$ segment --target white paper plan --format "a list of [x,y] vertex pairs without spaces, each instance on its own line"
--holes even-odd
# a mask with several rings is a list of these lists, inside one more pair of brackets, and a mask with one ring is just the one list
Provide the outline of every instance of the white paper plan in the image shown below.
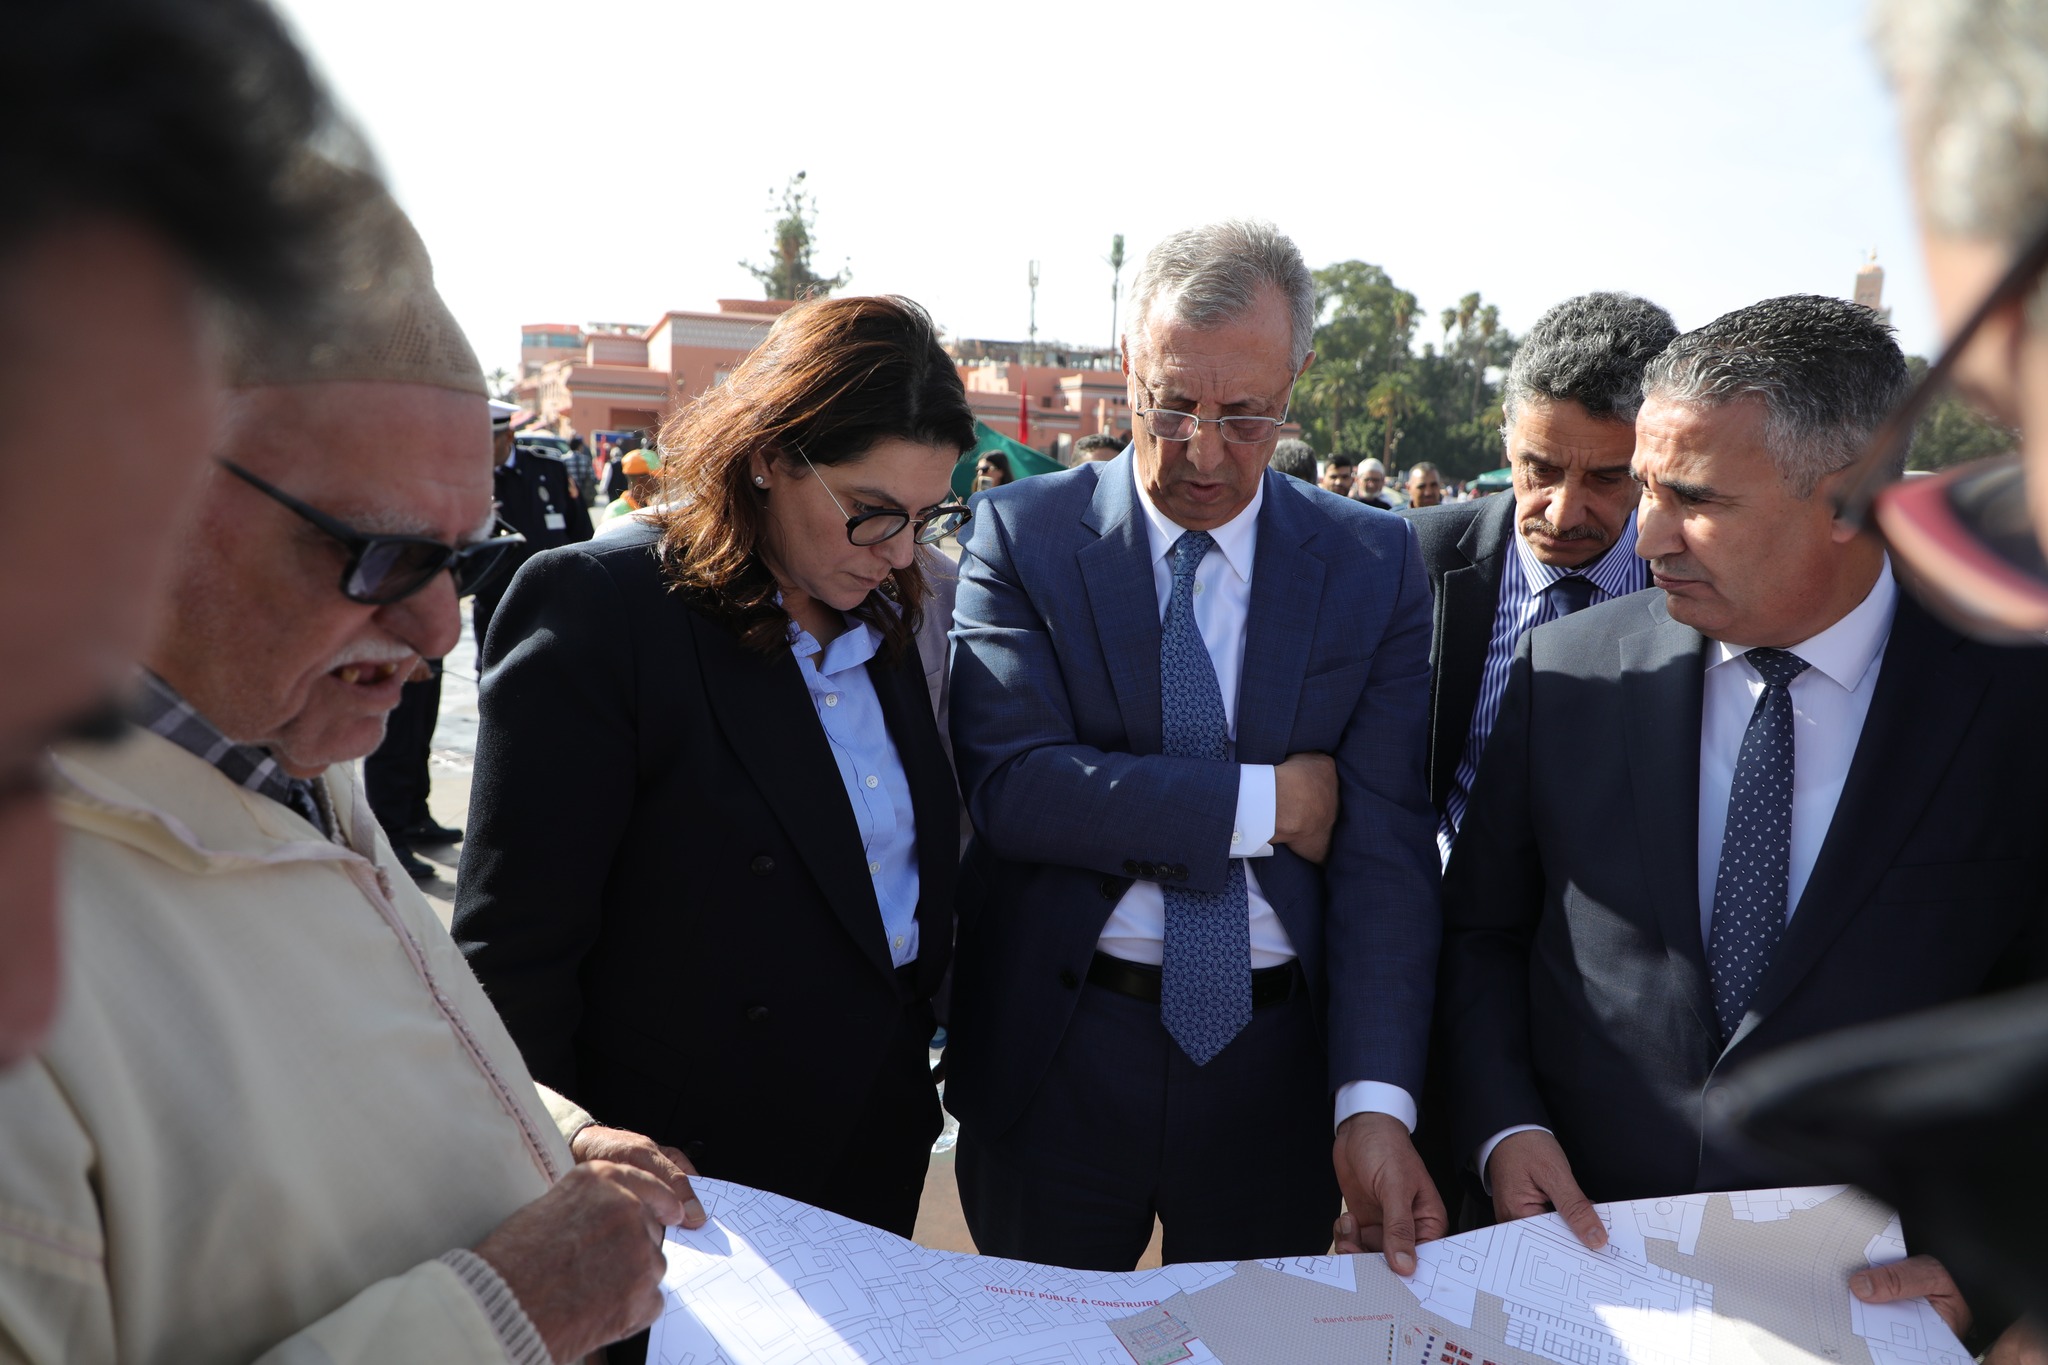
[[1838,1186],[1690,1196],[1600,1206],[1611,1244],[1599,1254],[1585,1250],[1554,1214],[1487,1229],[1420,1247],[1415,1277],[1394,1277],[1378,1255],[1194,1264],[1123,1274],[1078,1271],[935,1251],[792,1200],[708,1178],[693,1181],[711,1219],[703,1230],[669,1230],[664,1314],[652,1330],[649,1365],[919,1365],[1201,1365],[1783,1365],[1971,1365],[1971,1357],[1923,1301],[1872,1309],[1846,1290],[1852,1271],[1906,1254],[1897,1218],[1865,1195]]

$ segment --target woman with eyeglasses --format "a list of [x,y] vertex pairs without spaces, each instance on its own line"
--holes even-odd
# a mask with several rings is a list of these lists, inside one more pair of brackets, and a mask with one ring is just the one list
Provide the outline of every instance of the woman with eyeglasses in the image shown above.
[[927,1063],[935,994],[950,956],[959,801],[915,639],[929,603],[924,552],[968,516],[949,496],[950,473],[975,434],[964,389],[925,312],[906,299],[844,297],[789,310],[731,378],[670,418],[662,434],[664,508],[649,523],[536,556],[521,569],[499,609],[484,662],[473,795],[453,930],[537,1077],[611,1124],[647,1133],[705,1173],[774,1191],[909,1236],[941,1115]]

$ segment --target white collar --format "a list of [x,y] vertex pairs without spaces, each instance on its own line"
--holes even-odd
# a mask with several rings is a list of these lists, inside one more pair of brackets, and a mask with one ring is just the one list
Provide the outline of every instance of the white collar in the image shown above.
[[[1243,582],[1250,583],[1255,549],[1257,518],[1263,502],[1264,474],[1263,468],[1252,500],[1228,522],[1208,532],[1225,561]],[[1145,515],[1151,559],[1155,561],[1165,558],[1186,529],[1166,517],[1152,502],[1138,477],[1134,459],[1130,471],[1138,501]]]
[[[1890,632],[1898,597],[1896,582],[1887,555],[1881,563],[1880,575],[1862,602],[1826,629],[1787,649],[1847,691],[1854,691],[1881,652]],[[1715,640],[1709,654],[1709,670],[1739,658],[1748,650]]]

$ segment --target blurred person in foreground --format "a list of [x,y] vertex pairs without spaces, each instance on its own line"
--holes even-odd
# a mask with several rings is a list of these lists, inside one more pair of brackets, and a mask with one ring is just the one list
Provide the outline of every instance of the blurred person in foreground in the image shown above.
[[1268,468],[1295,382],[1312,361],[1314,283],[1295,245],[1267,223],[1229,222],[1172,234],[1151,251],[1139,275],[1122,357],[1138,427],[1126,455],[981,494],[963,542],[953,659],[953,739],[977,839],[965,866],[947,1103],[962,1121],[957,1171],[968,1226],[983,1253],[1086,1268],[1130,1270],[1160,1220],[1169,1261],[1317,1254],[1328,1247],[1340,1196],[1350,1204],[1339,1246],[1382,1248],[1397,1273],[1413,1270],[1413,1243],[1443,1234],[1443,1210],[1409,1139],[1422,1073],[1438,934],[1433,823],[1422,765],[1427,685],[1428,587],[1411,530],[1399,521]]
[[343,251],[313,303],[286,324],[233,327],[224,358],[229,394],[212,470],[169,573],[170,615],[146,654],[130,737],[118,745],[61,744],[50,759],[53,803],[66,832],[63,907],[72,937],[62,1009],[40,1054],[0,1080],[0,1354],[34,1362],[527,1361],[572,1359],[646,1324],[656,1314],[664,1225],[702,1221],[681,1160],[536,1091],[501,1023],[428,904],[396,866],[353,773],[421,659],[444,655],[460,629],[455,599],[499,564],[510,541],[493,537],[486,403],[479,365],[436,293],[424,249],[398,209],[364,176],[336,171],[357,210],[335,233]]
[[[1898,590],[1884,545],[1838,514],[1837,497],[1861,473],[1856,460],[1907,390],[1907,368],[1888,327],[1869,310],[1844,300],[1794,295],[1741,308],[1674,342],[1647,370],[1632,467],[1641,489],[1636,552],[1650,561],[1655,588],[1539,626],[1523,637],[1444,883],[1446,934],[1439,1017],[1457,1135],[1503,1220],[1555,1209],[1589,1247],[1607,1240],[1590,1202],[1843,1179],[1842,1168],[1797,1170],[1707,1124],[1735,1066],[1822,1033],[2048,977],[2048,714],[2048,651],[2001,650],[1964,639]],[[1939,1264],[1926,1259],[1922,1289],[1961,1331],[1969,1325],[1959,1291]]]
[[919,545],[947,535],[966,513],[950,496],[951,471],[975,435],[965,391],[926,314],[907,299],[845,296],[791,308],[727,382],[674,417],[662,437],[666,509],[624,530],[531,559],[508,590],[484,660],[474,790],[455,911],[454,932],[537,1077],[593,1111],[683,1149],[704,1172],[777,1192],[905,1236],[912,1232],[940,1111],[928,1065],[933,996],[949,964],[959,832],[956,790],[913,635],[932,605]]
[[[1909,588],[1971,636],[2039,648],[2048,634],[2048,316],[2041,301],[2048,262],[2048,7],[2011,0],[1883,0],[1873,7],[1878,47],[1898,98],[1929,280],[1947,344],[1923,382],[1865,454],[1866,476],[1845,496],[1845,512],[1882,532]],[[1946,1260],[1991,1325],[2021,1311],[2048,1321],[2048,1253],[2040,1236],[2048,1201],[2039,1171],[2041,1133],[2048,1128],[2048,989],[2035,988],[1836,1034],[1758,1062],[1733,1081],[1723,1126],[1814,1168],[1841,1172],[1899,1206],[1908,1236]],[[1921,417],[1950,387],[2015,434],[2017,453],[1894,484],[1895,459]],[[1919,1257],[1873,1270],[1855,1292],[1873,1300],[1939,1292],[1938,1268]],[[2039,1326],[2006,1331],[1986,1359],[2048,1361]],[[2037,768],[2025,778],[2038,787],[2048,776]]]
[[1113,460],[1119,454],[1127,443],[1107,433],[1095,433],[1081,438],[1074,446],[1074,465]]
[[1644,368],[1678,333],[1666,311],[1633,295],[1594,292],[1555,305],[1539,318],[1517,352],[1504,388],[1503,446],[1513,473],[1513,498],[1408,509],[1434,589],[1430,741],[1431,796],[1439,811],[1438,846],[1448,860],[1521,635],[1538,624],[1649,586],[1649,567],[1635,554],[1637,489],[1630,470]]
[[1313,448],[1304,439],[1288,438],[1277,442],[1269,463],[1275,470],[1313,485],[1317,483],[1317,464]]
[[[57,1008],[59,934],[55,872],[60,834],[47,800],[44,748],[61,736],[118,730],[117,695],[161,605],[165,562],[210,450],[219,388],[212,310],[222,300],[246,311],[288,313],[301,302],[324,215],[295,173],[315,137],[346,141],[304,61],[266,5],[250,0],[195,6],[168,0],[83,0],[63,5],[15,7],[0,55],[0,175],[8,200],[0,231],[0,430],[0,647],[9,678],[0,691],[0,1069],[30,1053]],[[51,455],[74,444],[81,414],[90,414],[95,478],[105,482],[88,521],[51,514]]]
[[1369,457],[1358,465],[1350,494],[1357,501],[1385,510],[1393,510],[1393,502],[1385,493],[1386,469],[1379,459]]

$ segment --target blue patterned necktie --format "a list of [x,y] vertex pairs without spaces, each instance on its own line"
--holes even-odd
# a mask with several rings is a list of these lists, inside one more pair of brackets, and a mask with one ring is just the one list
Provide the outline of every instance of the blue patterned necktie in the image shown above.
[[1766,683],[1742,739],[1730,792],[1727,817],[1716,878],[1707,954],[1714,1006],[1723,1041],[1732,1036],[1743,1019],[1783,929],[1788,908],[1791,817],[1794,786],[1794,711],[1788,686],[1810,665],[1791,653],[1771,648],[1754,648],[1744,655]]
[[1550,619],[1556,619],[1572,614],[1589,606],[1596,588],[1595,584],[1581,575],[1573,574],[1555,580],[1545,591],[1545,596],[1550,605]]
[[[1211,893],[1163,884],[1164,916],[1162,1019],[1166,1029],[1196,1066],[1207,1064],[1245,1027],[1252,1017],[1248,903],[1243,861],[1232,858],[1223,888]],[[1206,532],[1185,532],[1171,548],[1172,588],[1161,640],[1162,742],[1166,755],[1225,761],[1229,756],[1227,725],[1215,669],[1194,617],[1193,603],[1197,568],[1215,542]]]

